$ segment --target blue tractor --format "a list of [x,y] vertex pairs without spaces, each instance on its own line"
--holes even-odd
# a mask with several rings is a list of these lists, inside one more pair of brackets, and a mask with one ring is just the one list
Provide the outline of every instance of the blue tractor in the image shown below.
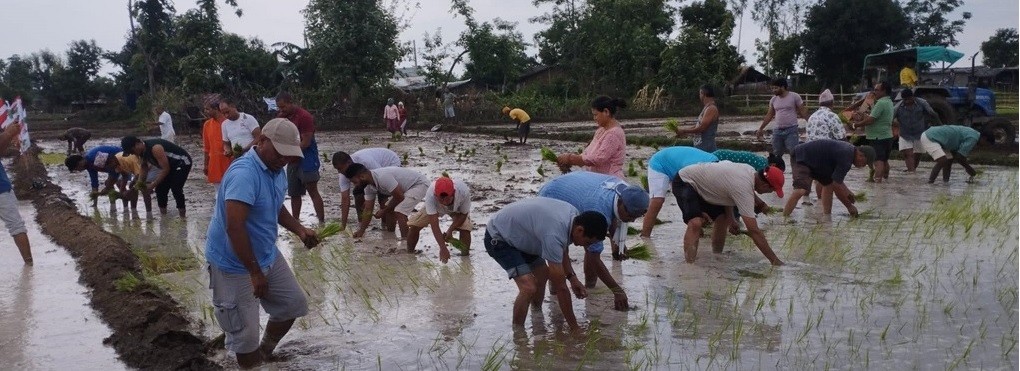
[[[914,88],[915,95],[925,99],[937,113],[942,123],[949,124],[968,125],[980,131],[991,134],[995,138],[997,143],[1015,143],[1017,131],[1008,119],[997,116],[994,92],[984,88],[978,88],[973,81],[966,86],[952,86],[953,78],[949,76],[941,81],[922,80]],[[864,82],[869,87],[880,81],[891,81],[894,85],[895,100],[899,101],[898,92],[903,89],[899,85],[899,73],[904,66],[908,66],[919,72],[922,67],[935,68],[935,63],[940,63],[943,70],[965,56],[962,53],[939,46],[920,46],[890,52],[866,55],[864,62]]]

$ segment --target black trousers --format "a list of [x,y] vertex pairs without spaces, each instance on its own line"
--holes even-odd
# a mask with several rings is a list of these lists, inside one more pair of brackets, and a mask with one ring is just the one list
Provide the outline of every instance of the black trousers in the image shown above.
[[185,197],[183,188],[191,170],[192,165],[187,165],[175,168],[172,168],[166,178],[155,189],[157,204],[159,208],[164,209],[168,206],[169,193],[173,194],[176,204],[177,209],[185,209]]

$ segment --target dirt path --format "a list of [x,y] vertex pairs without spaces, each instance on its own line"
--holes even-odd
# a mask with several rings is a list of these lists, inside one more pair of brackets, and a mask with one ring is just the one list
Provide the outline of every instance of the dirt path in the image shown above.
[[[143,369],[201,370],[222,369],[207,358],[205,339],[188,331],[194,327],[188,317],[176,302],[161,290],[144,282],[131,292],[116,289],[115,282],[126,274],[143,277],[139,262],[127,243],[117,236],[106,232],[91,219],[82,216],[58,186],[51,182],[42,163],[38,159],[36,149],[16,160],[13,169],[15,188],[18,198],[31,200],[38,211],[36,219],[42,231],[60,245],[65,246],[78,263],[82,281],[91,291],[91,304],[114,332],[103,342],[111,345],[128,366]],[[42,189],[32,189],[32,184],[43,185]]]

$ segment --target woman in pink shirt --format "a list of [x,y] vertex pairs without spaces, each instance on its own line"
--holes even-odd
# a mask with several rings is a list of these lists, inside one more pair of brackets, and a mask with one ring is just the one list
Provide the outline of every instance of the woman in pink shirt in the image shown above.
[[393,98],[389,98],[386,106],[384,109],[384,113],[383,117],[386,124],[387,130],[392,134],[400,131],[399,113],[398,107],[394,103]]
[[605,96],[598,96],[592,101],[591,110],[598,127],[592,140],[581,154],[572,154],[566,153],[558,155],[557,163],[564,172],[568,172],[571,166],[584,166],[589,171],[615,176],[624,180],[623,166],[626,148],[626,138],[620,123],[614,118],[619,108],[626,108],[626,104],[622,99]]

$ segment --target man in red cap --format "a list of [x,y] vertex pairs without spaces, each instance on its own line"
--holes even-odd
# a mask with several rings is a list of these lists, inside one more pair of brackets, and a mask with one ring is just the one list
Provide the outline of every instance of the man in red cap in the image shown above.
[[706,217],[714,219],[712,245],[714,253],[722,253],[725,242],[727,229],[734,234],[738,233],[733,211],[735,206],[746,226],[747,232],[757,247],[774,266],[784,265],[773,251],[756,221],[755,208],[755,192],[762,194],[774,192],[782,199],[784,179],[783,172],[773,165],[758,173],[749,165],[725,161],[715,163],[705,163],[688,166],[679,171],[677,177],[673,180],[672,189],[687,225],[684,241],[685,260],[690,264],[696,260],[699,240],[702,232],[702,226],[706,224]]
[[[439,246],[441,262],[446,263],[450,257],[450,252],[446,243],[452,238],[454,230],[459,231],[460,240],[464,245],[463,255],[469,255],[473,225],[469,217],[471,206],[471,197],[470,190],[467,184],[460,180],[454,180],[446,176],[441,176],[426,191],[424,202],[425,208],[416,212],[410,216],[407,223],[409,230],[407,240],[407,251],[414,251],[419,239],[421,230],[427,226],[431,226],[432,232]],[[452,222],[445,232],[440,229],[439,220],[443,214],[451,216]]]

